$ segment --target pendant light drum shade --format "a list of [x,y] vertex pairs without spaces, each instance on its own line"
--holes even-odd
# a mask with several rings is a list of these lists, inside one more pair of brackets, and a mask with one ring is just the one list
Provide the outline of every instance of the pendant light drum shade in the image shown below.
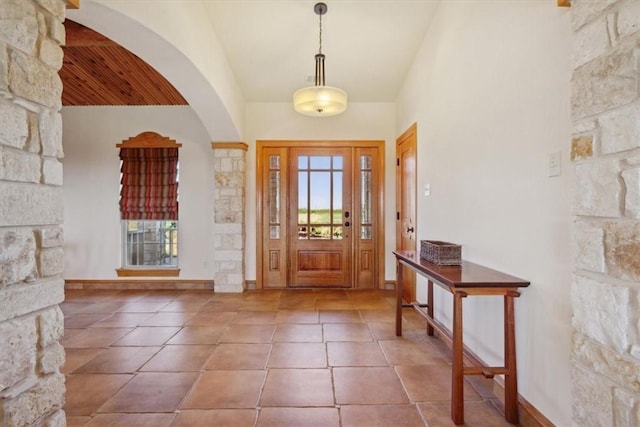
[[310,116],[321,117],[336,115],[343,113],[346,109],[347,105],[347,93],[341,89],[329,86],[314,86],[300,89],[295,92],[293,96],[294,108],[298,113]]
[[345,91],[338,88],[325,85],[325,56],[322,52],[322,17],[327,11],[327,5],[321,2],[314,5],[314,11],[319,17],[319,50],[315,57],[315,86],[307,87],[297,90],[293,95],[293,102],[295,111],[301,114],[314,117],[324,117],[331,116],[343,113],[347,107],[347,95]]

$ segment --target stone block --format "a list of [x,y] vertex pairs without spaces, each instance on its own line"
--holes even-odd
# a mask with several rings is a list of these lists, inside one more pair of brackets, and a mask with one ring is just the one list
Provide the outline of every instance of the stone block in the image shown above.
[[66,39],[66,30],[63,23],[59,20],[51,16],[48,19],[48,27],[49,31],[48,34],[50,38],[56,41],[59,45],[64,46]]
[[10,286],[0,289],[0,316],[0,322],[30,313],[62,303],[64,299],[64,279],[50,279],[48,280],[40,280],[32,283]]
[[64,316],[59,306],[56,305],[44,311],[38,315],[37,322],[39,341],[40,348],[45,348],[59,341],[62,337],[64,333]]
[[24,182],[39,183],[41,176],[41,158],[36,154],[10,148],[4,148],[0,146],[0,180]]
[[[16,384],[34,372],[36,360],[36,350],[37,340],[35,316],[29,316],[23,318],[0,323],[0,363],[0,391],[12,386]],[[8,303],[3,300],[3,305]]]
[[0,182],[0,226],[17,226],[25,224],[35,225],[33,226],[42,225],[63,224],[63,199],[61,187],[48,186],[22,183]]
[[576,215],[611,217],[617,217],[621,216],[622,197],[622,186],[619,179],[619,175],[621,171],[620,161],[616,159],[600,159],[602,160],[582,163],[575,166],[574,210]]
[[602,228],[590,225],[589,223],[582,221],[576,221],[573,225],[573,245],[574,261],[577,269],[583,269],[595,272],[604,272],[605,267],[604,248],[604,232]]
[[574,345],[572,357],[574,359],[572,364],[577,364],[582,365],[584,369],[607,378],[611,385],[616,385],[627,389],[634,394],[640,393],[640,363],[636,360],[624,355],[619,354],[612,349],[597,343],[577,333],[574,336]]
[[44,158],[43,162],[42,171],[43,183],[50,185],[63,185],[63,166],[61,162],[54,158]]
[[28,123],[29,135],[28,140],[26,145],[27,151],[34,153],[40,153],[41,151],[40,135],[39,130],[39,114],[28,112]]
[[631,301],[629,288],[616,286],[577,275],[572,285],[573,315],[572,323],[576,331],[604,345],[610,346],[620,353],[625,352],[630,345],[629,336],[631,329],[630,316],[628,310]]
[[634,46],[621,47],[606,55],[598,57],[574,71],[572,81],[572,92],[571,107],[573,120],[578,120],[617,107],[632,103],[638,96],[638,81],[637,62],[636,58],[638,49]]
[[615,388],[613,392],[613,413],[614,425],[619,426],[630,426],[639,425],[635,422],[636,420],[635,412],[634,410],[640,400],[640,394],[632,394],[625,390],[620,388]]
[[244,174],[236,172],[217,172],[215,175],[215,180],[216,186],[221,187],[234,187],[232,188],[241,187],[244,185]]
[[20,149],[24,147],[29,135],[28,120],[27,111],[8,100],[0,98],[0,144],[6,145]]
[[37,231],[37,236],[39,240],[39,246],[42,248],[50,248],[62,246],[64,241],[63,236],[63,231],[61,227],[48,227]]
[[610,275],[620,279],[634,281],[640,281],[640,222],[636,221],[622,221],[618,222],[608,222],[604,224],[605,236],[605,259],[607,270]]
[[39,419],[44,418],[53,413],[61,409],[64,402],[65,385],[64,382],[64,375],[60,374],[51,374],[41,379],[35,386],[16,397],[12,399],[7,399],[4,404],[4,411],[5,421],[8,426],[30,426],[37,425]]
[[578,29],[587,23],[595,19],[611,6],[619,0],[573,0],[571,7],[571,20],[574,31]]
[[40,58],[43,62],[51,67],[56,70],[61,69],[63,62],[63,58],[64,54],[62,49],[57,41],[48,38],[44,38],[40,45]]
[[38,368],[40,374],[50,374],[59,372],[65,362],[65,351],[63,346],[60,343],[56,342],[41,350],[39,355]]
[[29,230],[9,230],[5,229],[0,231],[0,261],[1,285],[6,285],[20,282],[24,280],[32,280],[37,276],[36,261],[36,241],[33,233]]
[[26,53],[30,53],[34,51],[39,32],[35,6],[30,1],[18,0],[3,0],[0,10],[0,40],[5,42],[9,45]]
[[244,259],[242,251],[234,250],[217,250],[215,253],[215,259],[217,262],[222,261],[236,261],[240,262]]
[[573,364],[571,365],[572,385],[572,397],[573,421],[575,426],[610,426],[613,414],[612,401],[612,393],[613,385],[605,378],[593,372]]
[[63,21],[65,18],[65,0],[36,0],[38,4],[60,21]]
[[60,409],[48,417],[43,423],[43,427],[67,427],[66,418],[66,414],[64,410]]
[[[61,106],[62,86],[62,81],[56,70],[48,66],[36,58],[14,51],[10,55],[11,65],[9,69],[9,88],[14,95],[55,110],[60,110]],[[41,131],[42,136],[47,134]]]
[[575,69],[582,65],[603,54],[611,47],[611,43],[609,33],[606,17],[602,17],[597,20],[586,25],[574,33],[573,46],[573,63]]
[[597,123],[596,120],[583,120],[585,121],[578,122],[573,124],[573,133],[576,134],[589,133],[593,133],[597,127]]
[[39,131],[42,148],[42,155],[59,158],[63,158],[62,131],[62,117],[60,112],[48,110],[40,114]]
[[9,62],[7,48],[4,43],[0,42],[0,96],[10,97],[8,86],[8,74]]
[[616,153],[640,147],[640,122],[638,119],[640,116],[640,104],[636,104],[601,115],[598,120],[601,128],[601,136],[600,143],[601,149],[603,154]]
[[625,160],[627,164],[631,166],[640,165],[640,154],[637,155],[627,156]]
[[632,169],[624,170],[622,173],[622,177],[624,181],[626,190],[625,195],[625,216],[635,219],[640,219],[640,168],[634,168]]
[[214,291],[217,293],[242,293],[244,290],[244,284],[234,284],[218,283],[218,282],[217,278],[214,287]]
[[593,135],[584,135],[572,138],[571,147],[571,159],[572,161],[590,158],[593,157]]
[[619,37],[622,38],[634,35],[640,30],[640,3],[636,1],[632,2],[622,3],[617,14],[617,24],[616,26]]

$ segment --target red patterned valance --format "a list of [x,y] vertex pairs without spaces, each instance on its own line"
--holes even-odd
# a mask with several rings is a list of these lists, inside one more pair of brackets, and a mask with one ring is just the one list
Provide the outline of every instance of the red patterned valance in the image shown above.
[[143,220],[178,220],[178,148],[120,148],[121,168],[121,179],[120,210],[122,219]]

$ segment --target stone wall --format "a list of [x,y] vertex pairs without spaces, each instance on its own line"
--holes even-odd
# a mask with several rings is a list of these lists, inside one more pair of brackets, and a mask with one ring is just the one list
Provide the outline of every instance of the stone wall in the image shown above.
[[62,65],[63,53],[65,4],[63,0],[1,0],[0,5],[0,397],[0,426],[64,426],[66,422],[62,407],[64,400],[64,376],[60,372],[65,357],[63,348],[59,342],[63,332],[63,316],[59,306],[64,297],[62,235],[61,225],[63,220],[62,192],[62,123],[60,114],[62,85],[58,72]]
[[219,292],[242,292],[245,288],[244,252],[245,244],[245,192],[246,170],[246,144],[240,143],[213,143],[214,155],[215,186],[214,199],[214,237],[215,268],[214,291]]
[[622,426],[640,426],[640,96],[640,3],[636,0],[573,0],[571,10],[574,35],[572,93],[572,115],[574,126],[571,155],[574,162],[575,182],[573,206],[575,217],[573,232],[575,271],[572,288],[573,320],[574,327],[572,361],[574,423],[579,425]]

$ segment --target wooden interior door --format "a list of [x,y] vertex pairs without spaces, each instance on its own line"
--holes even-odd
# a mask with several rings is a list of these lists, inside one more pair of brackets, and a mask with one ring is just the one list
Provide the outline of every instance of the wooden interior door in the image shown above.
[[352,287],[353,278],[352,269],[353,262],[352,233],[353,225],[351,191],[352,172],[351,149],[344,147],[327,148],[323,147],[299,147],[290,149],[289,176],[290,193],[288,222],[289,238],[288,258],[289,272],[288,285],[292,287]]
[[[396,140],[396,204],[397,208],[396,221],[396,248],[403,250],[418,250],[416,242],[417,231],[416,216],[416,162],[417,140],[417,125],[415,123]],[[408,302],[416,302],[415,279],[415,272],[405,267],[403,271],[403,298]]]

